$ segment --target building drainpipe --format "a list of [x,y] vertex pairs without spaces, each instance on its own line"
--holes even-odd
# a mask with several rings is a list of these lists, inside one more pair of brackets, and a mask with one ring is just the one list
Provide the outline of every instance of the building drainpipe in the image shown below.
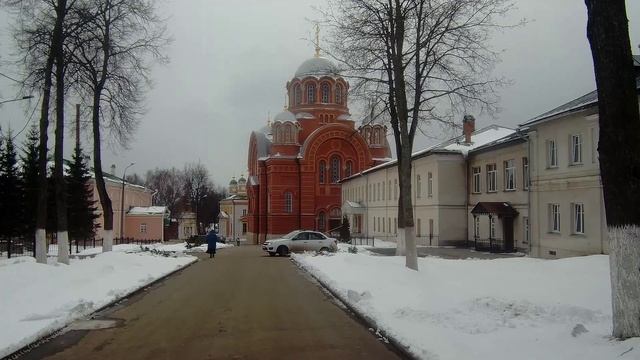
[[[465,158],[465,210],[466,227],[465,225],[467,242],[467,247],[469,247],[469,203],[470,193],[469,184],[469,180],[468,176],[470,163],[468,155]],[[475,227],[475,220],[474,225]]]
[[298,229],[302,229],[301,224],[302,209],[301,206],[301,194],[302,196],[301,189],[301,181],[302,183],[301,176],[301,169],[300,158],[296,157],[296,161],[298,169]]
[[527,206],[528,210],[528,219],[527,230],[528,234],[527,235],[529,239],[528,244],[528,253],[530,256],[532,249],[532,244],[533,240],[531,228],[532,220],[531,222],[532,208],[531,203],[532,197],[531,190],[532,192],[531,185],[532,184],[531,180],[533,172],[533,163],[531,156],[531,141],[528,135],[526,139],[527,143],[527,150],[528,172],[529,172],[527,188],[528,190],[527,192],[528,202]]
[[268,175],[266,163],[265,163],[264,167],[265,177],[265,188],[267,200],[265,217],[265,228],[264,241],[268,240],[267,239],[268,229],[268,214],[269,210],[268,207],[270,203],[269,199],[268,198],[270,194],[269,195],[268,186]]

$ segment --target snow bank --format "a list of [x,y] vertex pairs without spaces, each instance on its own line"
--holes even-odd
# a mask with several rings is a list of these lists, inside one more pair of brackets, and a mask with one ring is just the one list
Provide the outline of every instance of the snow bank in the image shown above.
[[192,256],[163,257],[146,252],[124,253],[126,245],[122,245],[119,251],[110,252],[81,260],[72,258],[70,265],[51,264],[47,265],[36,263],[34,258],[22,257],[0,261],[0,285],[2,293],[0,300],[0,318],[2,322],[0,329],[0,358],[9,354],[34,341],[63,327],[76,319],[83,317],[177,269],[181,268],[197,260]]
[[[137,252],[141,251],[141,248],[146,248],[150,250],[165,251],[179,253],[185,253],[201,251],[206,251],[207,245],[205,244],[197,247],[187,248],[187,242],[175,243],[166,244],[158,243],[146,245],[126,244],[114,245],[112,251],[117,252]],[[102,247],[98,247],[94,248],[90,248],[85,250],[81,250],[77,255],[93,255],[102,253]],[[235,245],[229,244],[217,243],[217,249],[222,249],[232,247]]]
[[[449,260],[437,258],[419,258],[419,272],[405,269],[403,257],[372,256],[339,252],[331,256],[293,255],[294,260],[330,287],[355,308],[372,318],[380,328],[420,358],[429,359],[599,359],[619,358],[624,359],[640,359],[640,337],[622,342],[611,340],[611,306],[608,256],[594,256],[555,260],[516,258],[492,260]],[[588,331],[582,332],[579,323]]]

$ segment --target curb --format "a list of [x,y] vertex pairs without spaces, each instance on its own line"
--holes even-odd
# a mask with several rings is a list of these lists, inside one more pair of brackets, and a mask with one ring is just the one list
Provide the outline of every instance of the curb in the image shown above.
[[196,256],[195,260],[179,268],[175,269],[164,275],[118,298],[113,300],[88,314],[80,317],[58,328],[53,330],[36,340],[1,358],[1,360],[17,359],[21,356],[29,352],[33,349],[45,343],[61,334],[64,329],[74,322],[83,318],[92,319],[94,318],[96,314],[116,305],[122,301],[137,295],[159,282],[173,275],[186,269],[192,265],[200,261]]
[[365,324],[371,329],[375,329],[377,335],[381,337],[406,359],[419,360],[420,358],[415,355],[409,348],[400,342],[394,337],[387,334],[385,330],[377,324],[375,320],[355,307],[350,304],[345,297],[337,292],[324,281],[310,271],[293,257],[291,259],[296,265],[296,266],[302,270],[316,281],[328,292],[350,311],[359,320]]

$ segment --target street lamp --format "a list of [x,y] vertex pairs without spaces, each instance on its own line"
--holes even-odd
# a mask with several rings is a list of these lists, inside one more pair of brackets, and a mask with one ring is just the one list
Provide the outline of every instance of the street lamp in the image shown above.
[[0,100],[0,105],[11,102],[20,101],[30,99],[34,97],[31,95],[27,95],[29,96],[24,96],[20,98],[12,99],[1,101]]
[[125,182],[126,172],[128,168],[136,164],[132,162],[126,167],[125,168],[123,172],[122,182],[121,201],[121,215],[120,234],[120,238],[122,241],[123,237],[123,233],[124,215],[124,200]]
[[197,195],[196,197],[195,206],[195,212],[196,230],[196,235],[200,235],[200,230],[199,232],[200,226],[199,228],[200,225],[198,221],[198,205],[200,200],[207,198],[207,194],[205,194],[201,197]]

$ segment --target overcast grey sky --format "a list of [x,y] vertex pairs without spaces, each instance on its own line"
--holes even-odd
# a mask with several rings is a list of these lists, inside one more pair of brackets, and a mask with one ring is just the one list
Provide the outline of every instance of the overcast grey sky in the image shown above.
[[[148,93],[146,105],[148,109],[129,149],[106,148],[103,165],[116,164],[120,176],[124,166],[134,161],[136,165],[129,170],[141,174],[155,167],[182,167],[186,162],[200,161],[209,169],[216,185],[226,185],[231,177],[246,172],[248,142],[251,131],[266,124],[268,111],[274,114],[282,110],[284,103],[285,84],[293,75],[298,65],[313,55],[313,46],[306,40],[312,32],[310,20],[318,17],[312,6],[323,6],[324,0],[250,0],[234,1],[200,0],[162,0],[159,13],[169,18],[168,29],[174,40],[168,51],[171,61],[168,65],[155,67],[154,74],[155,87]],[[497,34],[494,39],[495,47],[504,50],[502,61],[496,68],[496,74],[511,79],[514,84],[501,92],[501,112],[496,119],[480,116],[477,121],[478,128],[493,123],[512,127],[595,88],[591,57],[585,33],[586,12],[583,0],[520,0],[516,11],[510,15],[514,22],[525,17],[529,22],[526,26]],[[0,107],[0,125],[4,131],[10,126],[14,131],[21,130],[36,103],[31,102],[5,104]],[[627,0],[633,51],[637,54],[640,41],[640,1]],[[8,15],[1,13],[0,21],[0,60],[10,60],[11,44],[7,32]],[[0,78],[0,99],[13,98],[16,91],[8,80]],[[416,150],[431,143],[432,139],[417,139]],[[0,72],[14,74],[14,70],[2,64]],[[67,138],[68,151],[73,145],[73,138]],[[71,106],[68,111],[70,122],[73,118]]]

